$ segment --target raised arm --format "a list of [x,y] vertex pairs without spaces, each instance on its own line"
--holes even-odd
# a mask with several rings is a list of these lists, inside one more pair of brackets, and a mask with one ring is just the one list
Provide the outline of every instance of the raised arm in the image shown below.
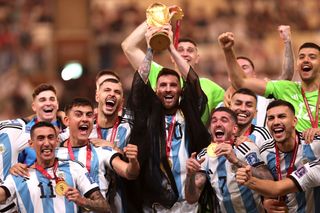
[[264,95],[265,89],[266,91],[266,86],[267,82],[261,79],[253,78],[246,77],[246,75],[237,62],[233,49],[234,43],[234,37],[233,33],[229,32],[228,32],[221,34],[218,38],[218,40],[223,51],[225,56],[225,58],[227,65],[228,74],[231,80],[232,85],[236,89],[242,88],[246,88],[250,89],[259,95]]
[[278,78],[281,80],[292,80],[294,73],[294,57],[292,45],[291,40],[291,35],[290,26],[286,25],[281,25],[278,27],[279,35],[280,33],[280,38],[283,40],[285,49],[284,51],[284,55],[282,68],[282,72],[280,77]]
[[147,24],[145,21],[137,27],[121,44],[122,49],[127,58],[134,69],[135,70],[139,69],[138,68],[142,63],[145,57],[145,53],[139,48],[139,44],[145,37],[145,33],[147,32],[147,28],[148,28]]
[[298,189],[295,184],[289,177],[279,181],[265,180],[264,180],[254,177],[253,178],[251,167],[249,166],[244,167],[246,168],[240,168],[237,170],[236,177],[238,183],[246,186],[253,190],[254,190],[263,195],[269,197],[273,197],[285,195],[289,193],[297,192],[299,190]]
[[168,34],[170,38],[171,43],[170,44],[169,49],[168,49],[170,53],[172,58],[177,66],[178,70],[184,79],[186,80],[190,69],[190,65],[188,63],[180,54],[176,49],[174,46],[173,41],[173,35],[172,28],[170,24],[168,24],[163,27],[163,30],[168,30]]
[[117,174],[125,178],[130,179],[134,179],[138,177],[140,171],[140,167],[139,163],[137,159],[138,153],[138,148],[137,146],[132,144],[128,144],[124,149],[124,153],[126,157],[127,157],[129,161],[128,163],[120,159],[120,157],[117,157],[112,160],[112,164],[113,168]]

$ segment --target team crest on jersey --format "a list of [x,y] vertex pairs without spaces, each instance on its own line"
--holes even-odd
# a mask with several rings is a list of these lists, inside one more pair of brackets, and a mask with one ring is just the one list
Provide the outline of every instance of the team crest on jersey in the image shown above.
[[92,177],[89,172],[86,172],[85,174],[88,179],[92,185],[94,182],[94,181]]
[[251,153],[249,154],[245,157],[247,162],[248,162],[249,165],[253,165],[259,162],[258,158],[256,153]]
[[304,158],[301,160],[302,164],[303,165],[309,162],[309,159],[305,158]]
[[306,174],[307,171],[305,167],[303,167],[305,166],[301,167],[294,172],[295,175],[299,178],[300,178],[305,174]]
[[5,145],[4,144],[0,144],[0,154],[4,153],[5,151]]

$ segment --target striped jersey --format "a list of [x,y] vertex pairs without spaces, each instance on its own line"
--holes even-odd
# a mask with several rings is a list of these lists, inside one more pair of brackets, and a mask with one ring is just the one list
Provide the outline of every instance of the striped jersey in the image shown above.
[[[250,212],[254,213],[259,212],[264,212],[261,202],[260,195],[259,195],[245,186],[238,184],[236,180],[235,175],[237,167],[228,161],[225,156],[215,157],[209,157],[207,153],[207,147],[198,154],[197,158],[199,159],[204,157],[205,159],[201,166],[201,170],[205,171],[210,180],[211,185],[215,190],[220,206],[222,212],[233,213],[245,213]],[[256,166],[264,164],[259,153],[259,149],[254,143],[250,142],[244,142],[237,147],[233,147],[235,153],[238,159],[246,162],[252,166]]]
[[[106,173],[106,167],[112,170],[111,162],[114,158],[120,155],[120,154],[111,148],[107,146],[103,147],[96,147],[90,143],[91,151],[91,159],[89,159],[90,163],[90,175],[93,179],[99,186],[102,195],[105,197],[108,190],[108,182],[105,177]],[[74,156],[75,160],[78,161],[84,165],[86,165],[87,161],[87,145],[77,147],[73,147],[72,149]],[[56,156],[60,159],[71,159],[67,147],[61,147],[56,148]]]
[[184,118],[180,110],[178,110],[173,121],[173,115],[165,115],[166,138],[168,139],[169,131],[171,125],[174,125],[172,135],[171,141],[167,141],[167,146],[169,146],[171,150],[167,154],[168,159],[170,164],[172,173],[179,193],[179,201],[185,200],[185,192],[186,168],[186,162],[189,157],[189,153],[188,149],[189,141],[186,137],[185,122]]
[[[0,180],[0,184],[9,174],[9,170],[11,166],[17,163],[18,153],[28,146],[28,140],[25,140],[22,136],[25,123],[22,119],[16,119],[12,120],[6,120],[0,122]],[[13,197],[4,203],[0,205],[0,212],[6,212],[8,213],[16,210],[17,206],[13,201]]]
[[[315,198],[320,196],[320,192],[318,188],[314,188],[306,191],[306,192],[291,193],[286,196],[286,202],[290,212],[314,212],[314,203],[313,201]],[[310,144],[306,144],[302,136],[301,132],[296,132],[298,136],[298,147],[295,161],[294,166],[294,170],[302,166],[308,162],[316,160],[320,155],[320,136],[315,137],[314,141]],[[276,181],[278,178],[276,167],[275,141],[271,141],[270,143],[265,144],[260,148],[260,152],[263,159],[267,165]],[[285,178],[287,175],[287,171],[290,165],[291,160],[293,155],[293,151],[284,153],[279,150],[280,161],[280,165],[282,178]]]
[[[74,202],[68,201],[65,196],[58,195],[55,191],[56,181],[48,179],[37,170],[29,168],[29,178],[26,178],[18,176],[9,175],[2,186],[10,197],[17,197],[20,212],[24,212],[51,213],[55,212],[60,213],[78,212],[79,209]],[[93,192],[99,189],[97,184],[95,183],[86,169],[78,163],[73,161],[63,161],[59,160],[56,175],[59,177],[63,177],[67,184],[71,187],[77,188],[83,196],[88,197]],[[49,174],[53,177],[53,167],[46,169]]]
[[28,140],[23,140],[22,136],[25,123],[22,119],[18,119],[14,120],[10,120],[2,121],[0,124],[0,154],[1,158],[0,159],[0,166],[1,164],[0,171],[0,176],[1,180],[5,180],[3,179],[9,174],[9,170],[13,164],[17,163],[18,155],[18,153],[28,146]]
[[[116,146],[122,150],[128,144],[132,126],[132,119],[131,115],[126,114],[125,113],[123,117],[119,117],[120,121],[119,126],[116,128],[113,127],[109,128],[97,128],[97,124],[95,124],[89,138],[99,138],[99,135],[103,136],[101,138],[108,141],[111,141],[111,136],[113,131],[117,131],[115,133],[114,143],[116,143]],[[97,131],[101,130],[100,131],[100,132]]]
[[248,137],[260,148],[263,144],[271,142],[273,139],[271,135],[267,129],[263,127],[260,127],[255,125],[251,125],[251,131],[249,136]]
[[[317,160],[309,162],[303,165],[303,166],[299,168],[290,175],[288,177],[294,181],[299,191],[306,191],[316,187],[320,187],[320,175],[319,177],[320,171],[320,159],[318,158]],[[316,202],[317,207],[314,209],[319,209],[320,207],[320,203]],[[318,199],[314,201],[319,201],[319,199]]]
[[275,99],[270,98],[266,98],[262,96],[257,95],[257,110],[256,117],[252,120],[252,124],[256,125],[260,127],[264,127],[267,128],[266,121],[266,109],[269,103]]

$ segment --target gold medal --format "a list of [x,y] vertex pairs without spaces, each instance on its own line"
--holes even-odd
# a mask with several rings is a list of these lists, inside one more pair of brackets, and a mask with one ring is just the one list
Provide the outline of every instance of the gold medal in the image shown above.
[[61,180],[56,183],[55,190],[57,195],[64,196],[65,192],[67,191],[68,185],[64,180]]
[[207,148],[207,153],[209,157],[216,157],[215,151],[216,149],[217,144],[215,143],[211,143]]

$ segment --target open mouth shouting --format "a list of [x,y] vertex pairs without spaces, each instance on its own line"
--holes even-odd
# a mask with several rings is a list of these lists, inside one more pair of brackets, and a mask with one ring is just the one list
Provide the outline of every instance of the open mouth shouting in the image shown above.
[[307,72],[311,71],[313,67],[311,63],[303,63],[301,66],[302,71]]
[[225,130],[221,127],[220,127],[216,129],[215,128],[213,136],[214,140],[214,141],[219,142],[224,142],[225,140]]
[[52,107],[47,107],[43,109],[43,112],[46,114],[52,114],[54,110],[54,108]]
[[116,99],[114,98],[108,98],[110,99],[106,99],[105,103],[106,107],[108,110],[112,110],[116,104]]
[[81,124],[79,127],[79,131],[81,135],[86,135],[90,134],[89,129],[89,124]]
[[271,128],[272,136],[276,139],[278,139],[284,136],[285,132],[285,128],[282,126],[278,126],[280,125],[276,126],[275,126]]

